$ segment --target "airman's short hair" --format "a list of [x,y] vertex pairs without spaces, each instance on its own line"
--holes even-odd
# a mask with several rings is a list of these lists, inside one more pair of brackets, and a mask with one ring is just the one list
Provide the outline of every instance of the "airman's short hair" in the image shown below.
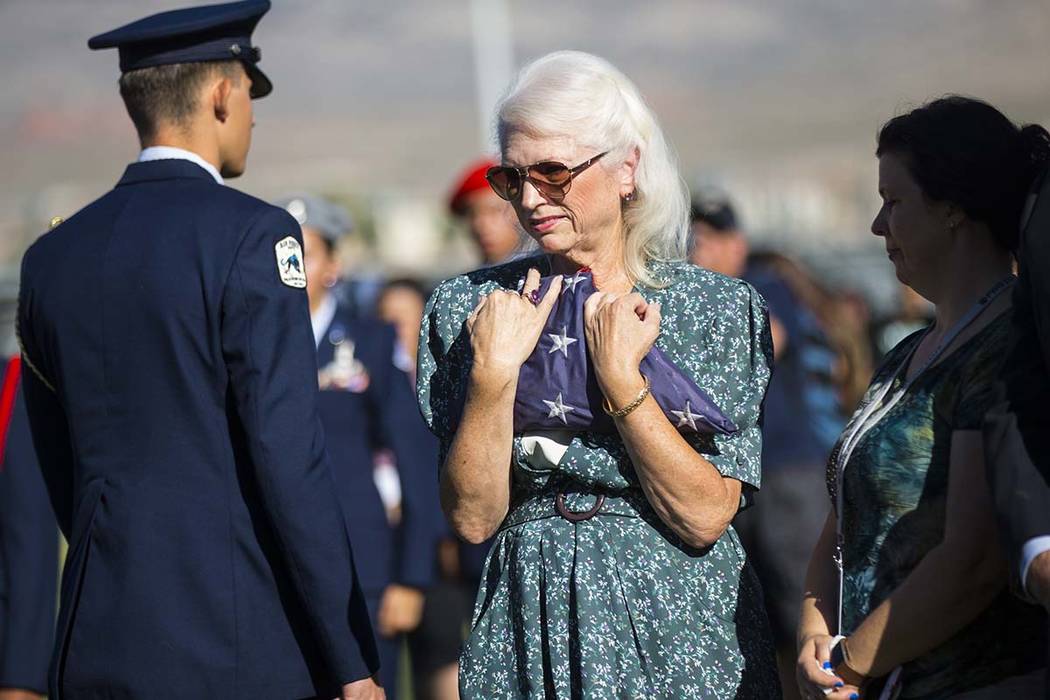
[[145,141],[154,136],[161,123],[184,125],[197,108],[197,94],[203,82],[217,73],[236,81],[244,74],[238,60],[170,64],[138,69],[123,73],[119,81],[120,93],[141,140]]

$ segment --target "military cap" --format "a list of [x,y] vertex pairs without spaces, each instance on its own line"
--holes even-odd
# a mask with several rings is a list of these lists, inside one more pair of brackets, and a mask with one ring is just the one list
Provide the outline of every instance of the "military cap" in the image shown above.
[[282,198],[274,202],[275,206],[285,209],[301,226],[310,228],[316,231],[325,239],[334,244],[343,236],[353,230],[353,222],[351,216],[344,207],[320,196],[309,194],[300,194]]
[[260,98],[272,92],[272,83],[257,65],[261,57],[261,50],[251,44],[251,34],[261,18],[270,8],[270,0],[245,0],[232,3],[184,8],[155,14],[91,38],[87,45],[92,49],[118,48],[121,72],[162,65],[227,60],[240,60],[252,81],[251,98]]
[[449,208],[453,215],[460,216],[466,214],[467,198],[472,194],[480,190],[489,190],[490,186],[485,176],[489,168],[497,165],[496,161],[486,157],[471,163],[460,175],[449,197]]
[[738,226],[738,219],[734,208],[726,195],[718,190],[705,190],[694,196],[691,208],[691,223],[703,222],[716,231],[722,232],[736,230]]

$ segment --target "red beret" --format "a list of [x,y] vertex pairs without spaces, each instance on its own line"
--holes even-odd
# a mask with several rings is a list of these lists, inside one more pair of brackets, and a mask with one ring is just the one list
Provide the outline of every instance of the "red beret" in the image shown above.
[[449,207],[452,213],[458,216],[465,213],[466,199],[469,195],[479,190],[488,189],[489,184],[485,177],[487,170],[498,164],[488,158],[484,158],[473,163],[463,171],[458,180],[455,188],[449,198]]

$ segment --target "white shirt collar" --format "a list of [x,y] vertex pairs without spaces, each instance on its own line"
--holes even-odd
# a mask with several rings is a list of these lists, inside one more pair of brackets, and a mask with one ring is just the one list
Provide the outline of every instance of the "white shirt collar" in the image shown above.
[[316,312],[311,313],[311,322],[313,330],[315,342],[315,348],[319,348],[322,340],[329,327],[334,319],[337,309],[337,301],[332,293],[327,294]]
[[197,154],[184,149],[168,146],[151,146],[141,151],[138,158],[138,162],[174,159],[188,160],[198,165],[207,171],[218,184],[223,185],[224,180],[216,168]]

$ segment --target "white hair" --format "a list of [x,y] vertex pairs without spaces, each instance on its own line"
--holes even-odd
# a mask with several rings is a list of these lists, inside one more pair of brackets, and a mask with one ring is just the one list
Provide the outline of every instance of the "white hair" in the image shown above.
[[632,82],[608,61],[580,51],[558,51],[541,57],[523,68],[498,107],[496,123],[497,137],[501,150],[505,150],[510,132],[521,132],[533,137],[559,137],[572,139],[579,144],[610,154],[597,163],[609,169],[618,167],[636,147],[640,156],[636,170],[634,199],[623,206],[625,266],[632,278],[649,287],[662,286],[649,269],[649,261],[681,261],[686,257],[689,227],[689,207],[688,190],[678,171],[676,158],[655,117]]

